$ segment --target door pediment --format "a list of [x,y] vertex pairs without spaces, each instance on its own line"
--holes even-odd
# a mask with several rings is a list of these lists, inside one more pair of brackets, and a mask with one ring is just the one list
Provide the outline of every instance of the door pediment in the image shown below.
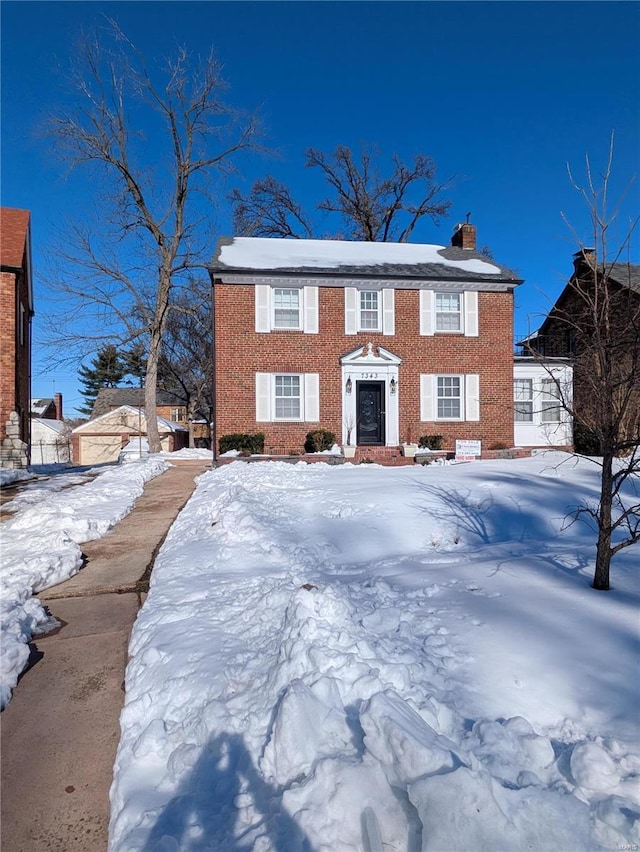
[[392,365],[401,365],[402,359],[381,346],[375,345],[370,342],[339,358],[342,366],[371,365],[387,366]]

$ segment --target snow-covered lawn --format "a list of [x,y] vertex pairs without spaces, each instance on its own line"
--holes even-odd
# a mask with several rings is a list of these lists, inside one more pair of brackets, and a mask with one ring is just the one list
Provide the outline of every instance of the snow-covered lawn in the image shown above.
[[155,564],[150,593],[133,629],[111,803],[110,852],[225,850],[312,850],[325,852],[395,850],[452,852],[629,849],[640,842],[638,546],[623,551],[614,559],[612,592],[592,591],[593,533],[578,523],[561,532],[564,515],[581,500],[597,497],[597,467],[557,453],[530,459],[394,469],[363,465],[235,463],[203,475],[193,496],[172,527]]
[[[157,457],[146,462],[117,466],[96,468],[85,473],[74,471],[60,472],[46,480],[27,481],[23,489],[4,509],[13,511],[14,515],[0,524],[1,561],[0,582],[0,708],[5,706],[29,657],[28,643],[32,635],[51,629],[51,621],[35,594],[72,576],[79,571],[82,564],[80,543],[99,538],[130,512],[143,490],[145,482],[167,469],[168,461]],[[25,475],[15,478],[29,479],[30,473]]]

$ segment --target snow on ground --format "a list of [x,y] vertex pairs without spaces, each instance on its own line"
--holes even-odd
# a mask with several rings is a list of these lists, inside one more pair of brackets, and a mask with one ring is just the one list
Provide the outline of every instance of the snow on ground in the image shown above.
[[561,532],[565,513],[580,500],[597,497],[597,468],[557,453],[528,459],[394,469],[375,466],[269,463],[228,465],[202,475],[193,497],[174,523],[154,565],[149,596],[134,625],[111,800],[110,852],[225,850],[309,850],[331,852],[395,850],[451,852],[629,849],[640,842],[638,631],[638,547],[623,551],[614,559],[613,590],[606,594],[590,589],[593,535],[578,523]]
[[28,643],[32,635],[51,629],[51,620],[34,594],[67,579],[79,571],[82,564],[80,543],[99,538],[130,512],[146,481],[163,472],[169,466],[165,460],[157,457],[149,461],[121,466],[100,467],[91,470],[63,472],[46,480],[29,481],[16,497],[2,508],[16,514],[0,524],[0,539],[2,547],[2,571],[0,575],[0,707],[5,706],[29,657]]

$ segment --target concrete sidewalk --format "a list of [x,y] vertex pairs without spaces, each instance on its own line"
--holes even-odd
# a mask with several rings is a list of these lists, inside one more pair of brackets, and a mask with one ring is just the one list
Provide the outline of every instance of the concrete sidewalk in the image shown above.
[[33,640],[31,666],[22,677],[1,717],[1,813],[0,846],[2,852],[102,852],[108,847],[109,791],[119,734],[119,717],[124,698],[123,683],[131,628],[141,604],[155,556],[172,523],[193,492],[196,477],[210,468],[210,462],[180,462],[147,484],[133,511],[102,539],[82,545],[88,562],[77,576],[38,595],[63,626],[55,632]]

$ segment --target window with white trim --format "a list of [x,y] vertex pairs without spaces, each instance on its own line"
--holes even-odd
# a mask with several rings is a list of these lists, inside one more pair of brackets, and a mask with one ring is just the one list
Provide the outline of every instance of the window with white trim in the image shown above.
[[300,292],[300,288],[273,288],[273,321],[272,325],[274,329],[301,329]]
[[256,422],[319,422],[319,373],[256,373]]
[[393,288],[383,288],[379,290],[360,290],[355,287],[345,287],[345,334],[354,335],[360,332],[380,332],[384,335],[392,337],[395,333],[395,292]]
[[173,422],[181,422],[185,420],[185,416],[186,410],[182,406],[177,408],[172,408],[171,413],[170,420]]
[[301,377],[298,375],[275,375],[274,394],[274,416],[276,420],[300,420],[302,407],[301,402]]
[[319,333],[319,318],[318,305],[319,295],[317,286],[291,287],[273,287],[269,285],[255,285],[255,331],[259,333],[268,333],[274,331],[303,331],[304,333],[315,334]]
[[436,390],[437,408],[436,413],[437,419],[451,419],[460,420],[462,417],[462,377],[458,376],[437,376]]
[[435,293],[435,332],[458,332],[462,331],[462,298],[460,293]]
[[541,421],[544,423],[558,423],[561,419],[561,397],[560,390],[555,380],[550,378],[544,378],[541,383]]
[[479,337],[479,295],[477,291],[452,292],[419,289],[419,327],[421,336],[431,336],[439,334],[462,334],[467,337]]
[[366,330],[379,331],[381,326],[380,319],[380,295],[378,291],[363,291],[359,293],[360,304],[359,319],[360,330]]
[[480,420],[480,374],[420,374],[420,418],[423,422],[446,421],[455,421],[476,422]]
[[514,380],[514,418],[515,422],[533,422],[533,380],[529,378],[520,378]]

